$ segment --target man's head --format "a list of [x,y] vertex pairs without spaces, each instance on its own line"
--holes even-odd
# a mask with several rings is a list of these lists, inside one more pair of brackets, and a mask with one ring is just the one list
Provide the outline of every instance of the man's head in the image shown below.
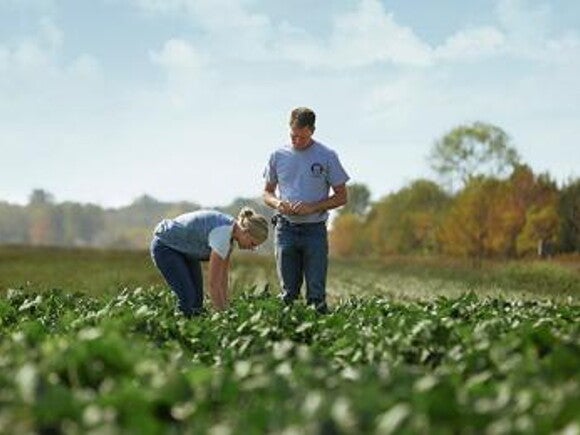
[[311,109],[304,107],[298,107],[291,112],[290,119],[290,135],[293,146],[297,149],[306,149],[311,143],[311,139],[313,132],[314,134],[316,115]]

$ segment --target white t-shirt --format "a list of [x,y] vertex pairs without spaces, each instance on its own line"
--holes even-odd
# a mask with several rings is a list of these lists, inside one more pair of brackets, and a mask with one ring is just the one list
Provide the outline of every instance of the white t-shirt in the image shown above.
[[229,254],[232,248],[232,237],[233,225],[225,225],[214,228],[210,231],[208,239],[208,243],[212,250],[216,252],[221,258],[225,260]]

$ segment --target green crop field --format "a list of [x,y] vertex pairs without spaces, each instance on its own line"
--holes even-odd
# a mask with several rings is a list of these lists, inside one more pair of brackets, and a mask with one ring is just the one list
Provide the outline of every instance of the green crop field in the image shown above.
[[178,434],[183,433],[241,434],[464,433],[545,433],[580,434],[580,274],[577,268],[553,263],[518,263],[487,265],[476,271],[459,264],[400,259],[374,264],[332,262],[329,274],[329,292],[333,313],[322,317],[300,304],[284,308],[276,298],[277,287],[272,259],[253,256],[236,256],[230,280],[235,299],[228,312],[213,312],[188,320],[175,314],[173,297],[143,252],[43,249],[5,247],[0,249],[0,433]]

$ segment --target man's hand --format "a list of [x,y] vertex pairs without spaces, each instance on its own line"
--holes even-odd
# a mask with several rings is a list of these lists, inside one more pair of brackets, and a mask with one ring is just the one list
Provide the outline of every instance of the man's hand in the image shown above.
[[292,214],[301,215],[307,215],[315,213],[317,211],[316,206],[312,204],[299,201],[294,203],[291,206]]
[[286,215],[295,214],[293,210],[292,209],[292,204],[288,201],[279,201],[278,206],[277,204],[276,210],[280,213]]

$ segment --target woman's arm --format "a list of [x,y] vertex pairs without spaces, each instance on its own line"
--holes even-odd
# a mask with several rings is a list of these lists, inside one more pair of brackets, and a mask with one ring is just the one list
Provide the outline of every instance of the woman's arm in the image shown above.
[[228,307],[228,297],[227,292],[228,284],[229,256],[225,259],[223,259],[213,250],[210,255],[209,264],[209,274],[208,278],[209,284],[209,292],[212,302],[217,310],[222,310]]

